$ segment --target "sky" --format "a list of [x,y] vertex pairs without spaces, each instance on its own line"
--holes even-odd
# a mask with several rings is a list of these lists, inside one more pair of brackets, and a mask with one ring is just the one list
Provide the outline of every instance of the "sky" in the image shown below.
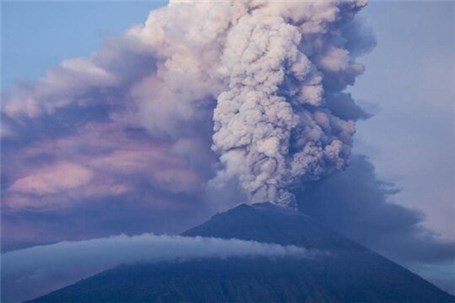
[[[176,102],[150,122],[148,115],[138,117],[144,128],[137,127],[129,117],[120,116],[114,120],[130,125],[125,131],[115,123],[105,123],[112,108],[123,109],[123,90],[111,90],[112,79],[81,59],[67,60],[91,56],[114,72],[123,74],[122,86],[143,77],[151,70],[160,70],[154,59],[167,53],[150,53],[142,46],[116,39],[130,27],[144,22],[150,10],[167,4],[163,2],[42,2],[2,1],[2,100],[9,104],[2,128],[2,162],[9,164],[2,167],[2,251],[65,240],[82,240],[126,233],[130,235],[146,232],[178,233],[200,222],[215,212],[229,207],[249,197],[237,191],[239,184],[230,183],[221,189],[203,185],[214,180],[213,163],[217,161],[207,147],[206,134],[196,134],[207,117],[204,111],[199,115]],[[455,2],[372,1],[358,15],[363,23],[359,49],[365,53],[356,60],[364,64],[366,69],[347,90],[366,112],[358,112],[351,164],[343,171],[306,185],[299,206],[328,226],[419,272],[445,289],[455,292],[450,274],[454,272],[455,210],[455,90],[454,26]],[[172,85],[182,87],[197,97],[198,91],[210,91],[197,77],[193,82],[178,74],[178,64],[165,67],[173,71]],[[47,115],[41,117],[33,102],[19,103],[29,97],[52,98],[65,109],[45,108]],[[146,87],[155,85],[154,79],[148,79],[133,89],[133,97],[143,101],[157,96]],[[165,118],[174,108],[187,124],[171,124]],[[108,96],[108,104],[94,106],[89,112],[83,108],[101,96]],[[222,142],[215,142],[222,154],[231,147]],[[54,86],[34,87],[43,77]],[[78,105],[73,107],[66,102],[77,95]],[[90,87],[89,94],[79,96],[78,91]],[[153,114],[153,108],[144,106],[141,111]],[[20,115],[23,109],[30,115],[27,119]],[[13,116],[20,122],[15,124],[8,119]],[[79,70],[80,65],[90,73]],[[212,104],[198,106],[211,108]],[[226,170],[216,176],[230,173]]]
[[384,3],[372,1],[362,14],[369,25],[373,28],[378,42],[375,50],[362,59],[368,69],[352,89],[358,98],[376,107],[374,117],[358,126],[357,145],[359,153],[368,154],[375,165],[379,175],[396,184],[402,191],[395,196],[394,201],[405,206],[419,209],[425,213],[427,219],[424,224],[449,239],[455,239],[455,226],[453,220],[455,209],[455,136],[455,63],[453,51],[455,44],[455,31],[453,22],[455,15],[455,3],[451,1],[429,2],[392,1]]
[[[110,36],[120,34],[133,24],[143,22],[151,9],[165,5],[166,1],[98,1],[82,4],[78,1],[2,1],[2,89],[7,88],[18,82],[35,81],[44,75],[47,70],[66,58],[87,56],[101,44],[102,40]],[[17,22],[18,19],[26,18],[27,22]]]

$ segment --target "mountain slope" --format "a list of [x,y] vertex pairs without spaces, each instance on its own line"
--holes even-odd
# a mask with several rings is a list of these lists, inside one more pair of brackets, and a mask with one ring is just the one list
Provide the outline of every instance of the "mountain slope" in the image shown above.
[[214,215],[210,220],[183,233],[182,235],[189,236],[194,236],[215,237],[228,239],[233,238],[285,245],[291,245],[302,246],[309,249],[316,248],[320,250],[355,251],[366,250],[362,246],[335,233],[331,232],[320,226],[311,218],[300,212],[294,210],[282,208],[271,203],[258,203],[251,205],[242,204],[224,213]]
[[251,258],[206,259],[181,262],[167,262],[155,264],[139,264],[119,267],[102,273],[37,299],[31,302],[455,302],[455,298],[442,291],[404,268],[349,240],[319,226],[310,218],[300,213],[280,208],[268,203],[252,205],[241,205],[221,214],[217,214],[205,223],[185,232],[186,236],[201,236],[227,238],[235,238],[287,245],[297,245],[322,251],[326,253],[313,258],[302,259],[290,258]]

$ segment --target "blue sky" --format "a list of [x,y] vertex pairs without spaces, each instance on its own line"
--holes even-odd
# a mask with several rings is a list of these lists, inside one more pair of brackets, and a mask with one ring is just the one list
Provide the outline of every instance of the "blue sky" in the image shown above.
[[362,60],[366,66],[366,73],[358,81],[352,90],[359,99],[375,105],[378,110],[372,119],[358,125],[357,146],[359,152],[368,154],[375,165],[378,173],[387,180],[395,183],[402,191],[393,199],[397,203],[422,210],[427,216],[426,225],[448,238],[455,239],[455,224],[453,219],[455,212],[455,115],[455,56],[453,50],[455,46],[455,2],[446,1],[438,2],[372,2],[363,12],[364,18],[374,30],[378,43],[375,49]]
[[[96,1],[83,3],[76,1],[2,1],[2,87],[6,88],[18,82],[24,82],[36,80],[43,76],[49,68],[57,65],[61,60],[74,57],[86,57],[100,45],[101,41],[107,37],[120,34],[132,25],[143,22],[151,9],[165,5],[167,1]],[[25,22],[16,22],[21,19]]]

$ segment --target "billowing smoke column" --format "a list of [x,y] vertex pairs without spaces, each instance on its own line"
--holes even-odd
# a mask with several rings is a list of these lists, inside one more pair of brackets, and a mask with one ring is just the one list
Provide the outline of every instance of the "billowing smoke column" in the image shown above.
[[228,31],[219,71],[229,87],[218,96],[214,116],[213,149],[220,154],[220,158],[225,168],[219,175],[220,179],[235,173],[252,201],[274,201],[283,205],[292,205],[293,197],[289,189],[303,181],[317,180],[347,166],[354,126],[352,121],[341,119],[331,114],[325,99],[341,91],[348,84],[352,83],[355,76],[363,72],[363,67],[350,59],[349,53],[344,47],[345,41],[340,30],[358,9],[365,5],[365,1],[327,1],[281,2],[245,1],[245,13],[233,22]]
[[192,81],[198,89],[199,97],[212,94],[217,100],[213,115],[214,129],[212,149],[219,154],[222,166],[212,183],[222,183],[236,176],[252,202],[261,201],[273,201],[282,205],[292,205],[294,199],[290,189],[306,181],[317,180],[345,167],[348,162],[354,126],[353,121],[333,114],[327,103],[335,103],[340,96],[355,105],[349,95],[339,93],[349,84],[353,84],[355,77],[363,72],[363,66],[353,61],[348,50],[348,39],[344,37],[344,29],[358,10],[367,4],[365,0],[329,1],[236,1],[186,3],[182,2],[171,2],[167,11],[151,16],[146,27],[164,40],[171,41],[170,35],[176,36],[176,28],[166,30],[161,22],[171,15],[177,20],[185,22],[198,16],[202,19],[194,29],[188,21],[189,28],[179,27],[184,33],[180,42],[170,60],[167,72],[174,69],[176,64],[192,64],[198,70]]
[[[348,163],[355,121],[366,116],[345,90],[363,70],[363,66],[353,60],[373,45],[371,37],[353,17],[366,4],[365,0],[275,1],[255,0],[207,1],[171,1],[168,6],[152,12],[144,24],[132,28],[121,38],[108,42],[89,58],[66,60],[26,93],[11,96],[2,109],[9,120],[34,119],[41,116],[58,115],[58,109],[74,105],[81,111],[100,105],[105,108],[109,129],[145,128],[151,137],[166,142],[173,154],[184,159],[204,159],[190,162],[196,171],[204,171],[204,182],[212,177],[209,186],[228,184],[229,179],[238,181],[251,202],[271,201],[287,207],[294,204],[293,188],[322,178],[344,168]],[[211,148],[219,157],[215,173]],[[1,127],[7,133],[9,127]]]

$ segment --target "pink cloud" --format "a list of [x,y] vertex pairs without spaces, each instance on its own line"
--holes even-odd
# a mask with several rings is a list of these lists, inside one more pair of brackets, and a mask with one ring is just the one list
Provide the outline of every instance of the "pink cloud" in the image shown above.
[[205,181],[203,177],[188,167],[184,161],[174,154],[170,153],[170,146],[161,145],[149,145],[136,149],[129,148],[112,152],[112,153],[94,158],[88,162],[88,166],[97,171],[112,175],[123,176],[121,175],[139,174],[143,175],[146,179],[163,189],[173,192],[193,192],[199,190]]
[[201,188],[205,181],[201,176],[194,172],[185,168],[179,168],[175,169],[170,169],[160,170],[154,171],[153,176],[155,181],[162,187],[168,190],[168,191],[177,193],[180,192],[191,192],[197,190]]
[[31,172],[31,174],[17,180],[9,187],[8,191],[24,194],[37,195],[44,195],[53,194],[79,187],[90,182],[94,175],[94,173],[89,169],[83,166],[77,164],[66,162],[55,164],[47,168]]
[[[42,140],[19,150],[11,156],[5,168],[11,181],[4,195],[4,203],[13,209],[30,208],[48,208],[65,207],[106,198],[128,195],[127,200],[141,201],[162,208],[163,199],[157,199],[154,189],[169,194],[201,195],[208,174],[201,171],[197,168],[191,166],[195,157],[188,157],[188,149],[176,148],[176,143],[152,138],[143,133],[133,133],[126,131],[116,123],[107,122],[91,122],[86,124],[76,133],[69,136],[53,138]],[[205,157],[199,152],[190,151],[198,156]],[[169,207],[176,208],[171,201]]]

